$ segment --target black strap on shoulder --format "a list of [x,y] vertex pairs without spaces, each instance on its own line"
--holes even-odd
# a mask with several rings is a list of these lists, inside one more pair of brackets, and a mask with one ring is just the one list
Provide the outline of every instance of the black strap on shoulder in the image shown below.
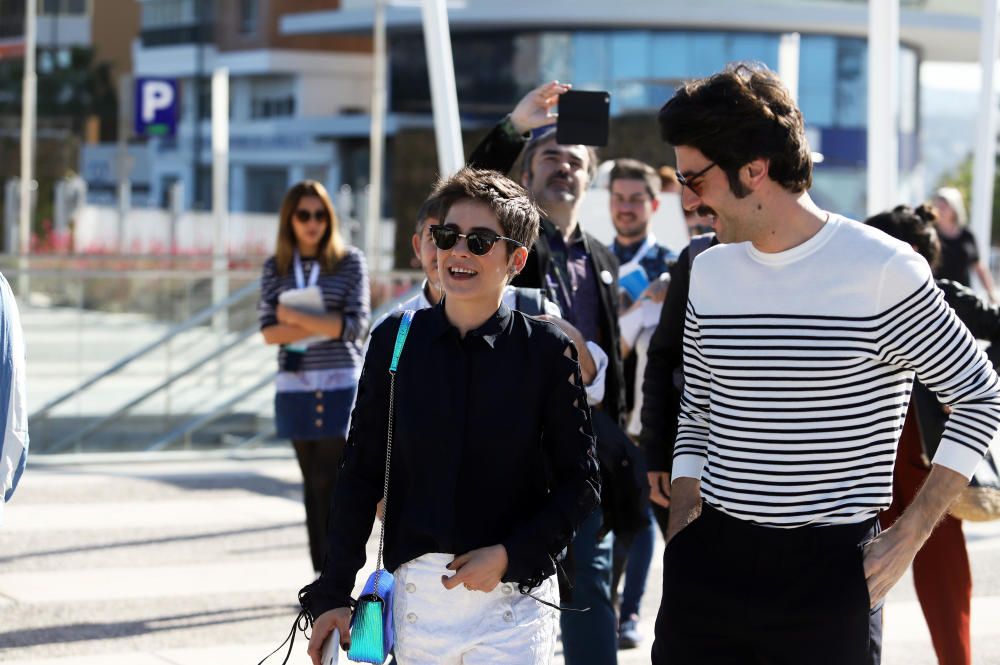
[[544,304],[544,294],[542,289],[526,287],[515,287],[515,309],[529,316],[538,316],[545,313]]
[[716,235],[715,233],[707,233],[691,238],[688,250],[689,270],[693,267],[694,259],[701,253],[711,247]]

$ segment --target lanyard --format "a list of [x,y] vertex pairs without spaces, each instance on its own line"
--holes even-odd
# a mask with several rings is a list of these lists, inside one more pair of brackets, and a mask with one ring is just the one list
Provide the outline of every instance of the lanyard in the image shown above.
[[[643,243],[632,258],[632,259],[620,266],[619,274],[623,274],[625,272],[625,268],[634,265],[639,265],[640,263],[653,248],[656,243],[656,239],[653,233],[649,233]],[[610,245],[610,249],[614,250],[614,242]]]
[[308,284],[306,284],[300,256],[297,249],[294,254],[293,266],[296,280],[297,288],[301,289],[307,286],[313,286],[317,284],[319,276],[320,268],[318,260],[314,261],[310,271]]

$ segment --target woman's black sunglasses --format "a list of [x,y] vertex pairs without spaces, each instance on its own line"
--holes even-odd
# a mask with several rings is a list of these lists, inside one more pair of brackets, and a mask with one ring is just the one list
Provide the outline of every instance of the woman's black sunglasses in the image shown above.
[[460,238],[465,238],[470,252],[475,255],[482,256],[489,253],[497,241],[503,240],[520,247],[524,247],[523,243],[507,237],[502,236],[486,229],[474,229],[469,234],[460,233],[456,227],[438,224],[429,227],[434,244],[438,249],[445,250],[452,249],[457,243]]
[[324,223],[327,221],[328,217],[325,210],[318,210],[314,212],[306,209],[297,209],[294,214],[295,219],[301,223],[305,223],[314,218],[317,222]]

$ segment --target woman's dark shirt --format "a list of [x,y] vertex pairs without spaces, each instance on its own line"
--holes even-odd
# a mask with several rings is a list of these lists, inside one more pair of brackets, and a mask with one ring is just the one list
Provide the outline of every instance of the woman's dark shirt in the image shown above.
[[[573,343],[552,324],[540,322],[502,305],[494,316],[462,339],[440,305],[416,312],[395,376],[396,411],[387,512],[384,559],[388,571],[429,552],[458,554],[502,543],[510,560],[504,580],[532,588],[555,571],[554,559],[571,541],[580,523],[600,502],[600,479],[589,411]],[[347,447],[337,483],[329,530],[328,554],[321,578],[308,588],[307,604],[315,617],[334,607],[348,606],[356,575],[365,563],[365,547],[383,489],[390,376],[388,370],[401,315],[397,312],[374,330],[362,374]]]
[[979,254],[974,236],[968,229],[963,227],[959,235],[951,239],[939,233],[941,248],[940,262],[935,272],[936,279],[950,280],[966,286],[971,286],[970,268],[979,261]]

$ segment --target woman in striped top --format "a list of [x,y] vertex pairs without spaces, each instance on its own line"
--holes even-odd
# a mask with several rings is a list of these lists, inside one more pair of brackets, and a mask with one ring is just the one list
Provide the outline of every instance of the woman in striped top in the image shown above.
[[267,344],[279,345],[275,406],[277,435],[291,439],[303,474],[307,528],[314,571],[321,570],[325,551],[327,520],[339,462],[345,446],[347,425],[363,361],[362,344],[370,320],[369,289],[365,259],[360,251],[343,243],[331,201],[322,183],[304,180],[291,188],[282,202],[275,255],[264,262],[258,311],[261,330]]

